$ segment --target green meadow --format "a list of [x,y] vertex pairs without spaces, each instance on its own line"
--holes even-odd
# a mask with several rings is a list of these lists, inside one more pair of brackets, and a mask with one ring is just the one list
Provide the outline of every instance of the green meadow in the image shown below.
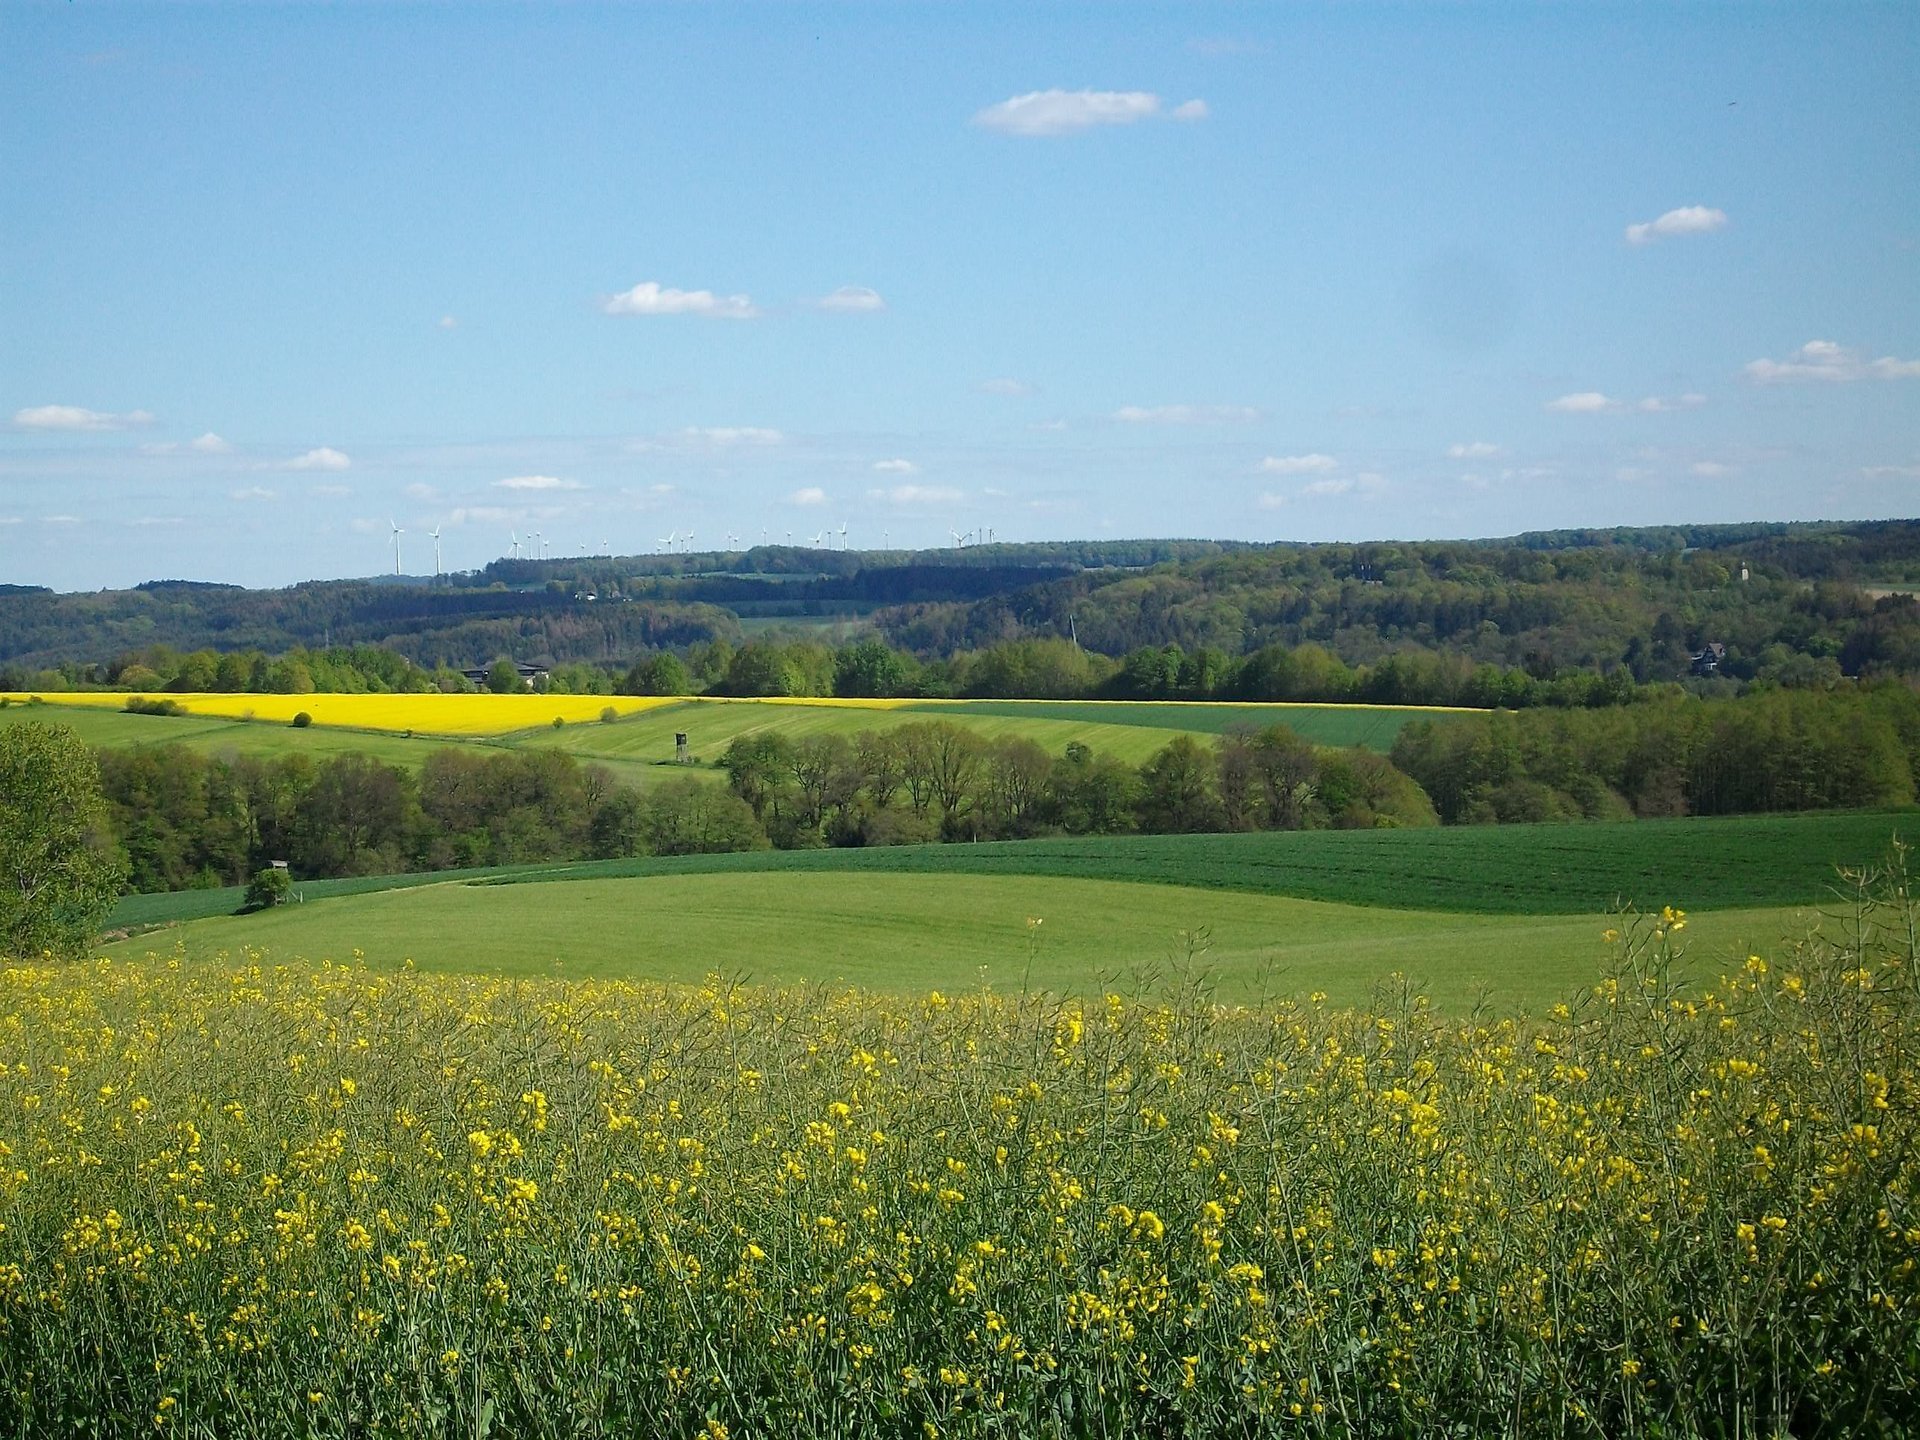
[[[691,874],[535,884],[445,882],[296,904],[250,916],[209,918],[106,946],[108,956],[179,953],[195,959],[259,949],[274,957],[446,970],[696,981],[713,972],[755,982],[851,986],[897,993],[1033,987],[1069,994],[1149,991],[1192,968],[1231,1000],[1320,991],[1339,1003],[1363,1003],[1389,976],[1402,975],[1443,1007],[1465,1010],[1485,999],[1501,1010],[1539,1010],[1600,976],[1608,951],[1602,932],[1620,922],[1605,914],[1529,917],[1380,909],[1191,887],[1020,875],[806,873],[773,871],[745,875]],[[1691,917],[1685,932],[1697,965],[1710,972],[1811,928],[1819,918],[1812,908],[1774,907],[1709,912]]]

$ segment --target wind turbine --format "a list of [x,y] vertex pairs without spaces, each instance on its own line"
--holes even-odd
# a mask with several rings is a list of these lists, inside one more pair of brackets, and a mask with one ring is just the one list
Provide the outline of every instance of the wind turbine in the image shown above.
[[520,543],[516,531],[510,531],[510,557],[515,559],[519,558],[520,550]]
[[847,547],[848,526],[844,519],[839,529],[840,547],[844,552]]
[[694,532],[690,529],[684,537],[687,553],[691,553],[692,549],[692,542],[694,538]]
[[963,548],[965,543],[964,537],[957,531],[950,530],[950,535],[954,542],[955,548]]
[[394,573],[397,577],[401,574],[399,537],[404,532],[390,516],[390,525],[394,550]]
[[434,575],[437,580],[441,574],[441,554],[440,547],[441,527],[437,526],[428,533],[434,542]]
[[666,552],[671,553],[672,548],[677,537],[677,532],[670,532],[669,537],[658,538],[656,543],[662,547]]

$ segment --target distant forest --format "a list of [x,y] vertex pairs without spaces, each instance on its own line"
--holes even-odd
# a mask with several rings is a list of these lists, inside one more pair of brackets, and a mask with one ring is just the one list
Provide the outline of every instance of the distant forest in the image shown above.
[[987,544],[913,553],[760,546],[741,552],[497,561],[483,570],[437,579],[328,581],[265,591],[163,579],[126,591],[71,594],[0,584],[0,688],[456,689],[459,672],[506,658],[552,668],[555,688],[660,690],[670,682],[717,693],[997,695],[1391,700],[1500,706],[1612,704],[1650,686],[1682,685],[1711,696],[1753,685],[1827,689],[1846,679],[1920,678],[1920,605],[1906,592],[1920,582],[1920,520],[1845,524],[1738,525],[1554,532],[1483,541],[1260,545],[1188,541]]

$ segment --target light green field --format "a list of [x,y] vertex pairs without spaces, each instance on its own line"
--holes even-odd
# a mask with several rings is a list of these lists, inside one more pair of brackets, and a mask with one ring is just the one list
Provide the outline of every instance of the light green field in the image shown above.
[[132,714],[119,710],[75,706],[15,705],[0,710],[0,726],[29,722],[67,726],[89,747],[121,749],[144,745],[179,744],[208,755],[235,754],[271,758],[293,753],[305,754],[318,761],[342,754],[364,754],[411,771],[435,750],[457,742],[439,738],[413,738],[388,733],[316,726],[298,729],[283,723],[237,720],[194,715],[162,716]]
[[[1207,931],[1201,963],[1226,999],[1320,990],[1341,1003],[1360,1003],[1389,975],[1404,974],[1439,1005],[1464,1011],[1486,996],[1498,1010],[1539,1010],[1591,983],[1603,965],[1609,916],[1483,916],[1386,910],[1224,891],[1035,876],[775,874],[684,875],[542,884],[443,884],[338,898],[246,916],[196,921],[107,946],[107,955],[134,956],[181,947],[191,957],[261,946],[280,958],[351,960],[357,950],[376,967],[413,963],[432,969],[696,980],[715,972],[766,982],[841,983],[897,993],[1031,985],[1062,992],[1137,991],[1185,959],[1189,935]],[[1711,971],[1808,930],[1816,911],[1777,908],[1721,911],[1692,918],[1685,933],[1698,964]]]
[[[826,734],[847,736],[938,719],[952,720],[989,738],[1028,737],[1056,756],[1074,742],[1138,766],[1182,733],[1209,740],[1230,725],[1290,724],[1321,745],[1361,744],[1385,750],[1401,724],[1426,712],[1387,707],[1190,705],[1157,703],[952,701],[906,702],[887,708],[792,702],[769,703],[701,698],[649,710],[609,724],[598,721],[526,730],[499,737],[413,737],[380,731],[230,720],[195,715],[149,716],[93,707],[46,705],[12,706],[0,711],[0,725],[34,720],[67,725],[96,748],[179,742],[203,753],[266,756],[301,753],[320,759],[343,753],[363,753],[412,770],[436,749],[455,744],[557,749],[611,770],[620,781],[641,788],[672,775],[719,780],[713,765],[737,737],[773,730],[793,740]],[[673,765],[675,733],[688,732],[694,766]]]

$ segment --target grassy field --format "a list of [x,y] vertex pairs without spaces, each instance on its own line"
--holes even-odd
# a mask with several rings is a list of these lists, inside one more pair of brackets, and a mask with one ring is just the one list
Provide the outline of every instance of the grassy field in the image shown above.
[[[1838,867],[1868,867],[1884,861],[1893,839],[1920,829],[1920,812],[1902,811],[1457,829],[1090,838],[856,850],[779,852],[538,865],[452,873],[304,882],[307,900],[459,879],[530,881],[708,874],[800,873],[1029,875],[1174,884],[1367,906],[1485,914],[1545,915],[1602,913],[1623,900],[1651,909],[1670,903],[1692,911],[1823,904],[1835,897]],[[125,897],[110,918],[114,928],[148,927],[231,913],[242,903],[239,888]]]
[[[1224,995],[1237,1000],[1323,990],[1337,1003],[1363,1003],[1386,976],[1404,973],[1441,1007],[1463,1011],[1486,995],[1500,1011],[1537,1010],[1593,981],[1605,957],[1610,916],[1492,916],[1377,909],[1216,890],[1056,877],[768,872],[748,875],[698,874],[540,884],[441,883],[293,905],[251,916],[210,918],[107,946],[103,954],[131,959],[152,951],[202,957],[260,947],[274,957],[345,961],[361,956],[380,969],[412,963],[431,970],[696,982],[711,972],[768,983],[841,984],[897,993],[1033,987],[1078,994],[1150,989],[1144,977],[1180,964],[1193,946]],[[1688,937],[1708,974],[1813,925],[1814,912],[1783,908],[1715,911],[1691,917]]]
[[142,745],[179,744],[206,754],[240,754],[269,758],[298,752],[317,760],[348,753],[369,755],[390,764],[414,770],[433,751],[453,742],[443,739],[316,726],[296,730],[284,723],[200,715],[164,716],[129,714],[120,709],[41,704],[13,705],[0,710],[0,726],[25,723],[61,724],[73,730],[85,744],[98,748],[125,748]]

